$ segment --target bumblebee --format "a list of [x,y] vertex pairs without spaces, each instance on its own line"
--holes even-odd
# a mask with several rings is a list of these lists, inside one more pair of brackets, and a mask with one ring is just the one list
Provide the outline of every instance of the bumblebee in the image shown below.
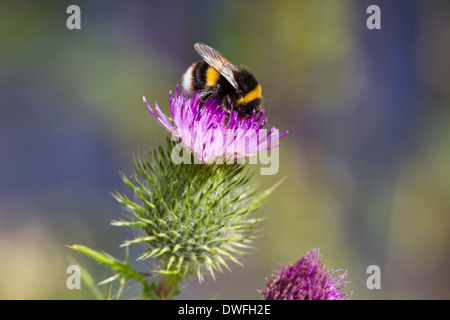
[[216,50],[209,46],[202,43],[195,43],[194,48],[204,60],[196,62],[189,67],[182,77],[182,83],[184,90],[193,95],[199,92],[200,106],[210,99],[214,99],[218,100],[223,108],[230,114],[232,108],[239,113],[240,116],[252,116],[253,112],[257,114],[261,113],[262,95],[261,87],[251,72],[246,67],[237,67]]

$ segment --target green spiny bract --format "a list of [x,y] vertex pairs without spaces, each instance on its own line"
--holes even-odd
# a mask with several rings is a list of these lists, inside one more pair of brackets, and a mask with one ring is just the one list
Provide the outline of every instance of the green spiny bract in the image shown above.
[[139,259],[155,258],[159,263],[155,271],[165,275],[175,275],[184,278],[197,273],[199,280],[203,281],[203,271],[208,271],[214,278],[214,270],[222,271],[222,265],[228,269],[226,259],[239,264],[236,255],[242,253],[254,235],[253,227],[261,220],[249,216],[259,208],[268,192],[257,194],[255,186],[248,183],[251,176],[248,166],[237,164],[176,164],[171,161],[170,154],[176,144],[168,138],[168,150],[167,155],[161,146],[147,155],[135,156],[134,175],[129,178],[122,173],[123,182],[135,193],[133,200],[117,192],[113,195],[131,214],[127,220],[114,221],[112,225],[134,227],[141,231],[135,239],[123,243],[123,247],[136,243],[145,243],[145,249]]

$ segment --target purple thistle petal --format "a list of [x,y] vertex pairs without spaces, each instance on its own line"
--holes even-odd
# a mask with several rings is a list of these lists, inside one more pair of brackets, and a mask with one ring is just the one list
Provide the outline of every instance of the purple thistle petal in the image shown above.
[[167,118],[160,110],[158,106],[156,104],[155,108],[159,115],[157,115],[155,111],[150,107],[145,98],[144,96],[143,99],[154,119],[162,126],[166,128],[169,132],[173,132],[174,128],[170,122]]
[[170,133],[179,137],[186,147],[190,149],[194,155],[204,163],[210,163],[216,159],[237,159],[249,156],[261,150],[267,150],[275,148],[280,144],[272,145],[272,140],[276,140],[285,135],[287,131],[280,135],[274,127],[267,133],[263,126],[269,121],[267,117],[263,119],[264,109],[257,113],[255,109],[250,117],[241,117],[231,106],[231,111],[227,113],[217,100],[207,100],[201,109],[199,95],[190,98],[183,92],[178,94],[179,86],[177,86],[174,95],[170,92],[169,96],[172,119],[167,118],[155,102],[154,110],[150,107],[144,97],[144,100],[153,118]]
[[345,300],[350,293],[341,292],[345,285],[348,284],[346,272],[335,276],[335,274],[343,270],[338,270],[331,272],[326,270],[321,260],[319,249],[311,250],[294,264],[290,264],[285,267],[280,263],[281,270],[275,270],[270,280],[267,284],[265,290],[259,290],[266,300]]

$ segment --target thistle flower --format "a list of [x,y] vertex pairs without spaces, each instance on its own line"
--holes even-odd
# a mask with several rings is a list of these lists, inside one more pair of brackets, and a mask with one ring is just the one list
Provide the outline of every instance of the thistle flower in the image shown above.
[[[127,281],[134,280],[142,284],[144,299],[170,299],[180,293],[178,285],[182,280],[196,274],[201,282],[205,272],[214,277],[216,271],[222,272],[224,268],[230,269],[227,262],[231,261],[240,264],[237,255],[245,252],[254,236],[254,228],[261,219],[251,215],[259,208],[272,190],[257,193],[257,187],[249,182],[252,173],[244,163],[246,159],[256,152],[277,147],[271,143],[286,133],[281,134],[273,127],[268,133],[263,127],[268,119],[262,120],[263,112],[242,118],[232,110],[229,114],[215,101],[207,101],[200,109],[200,101],[197,96],[189,99],[185,94],[178,95],[178,86],[174,97],[170,94],[172,119],[167,118],[156,105],[154,110],[145,102],[155,120],[170,133],[165,148],[162,144],[147,154],[135,156],[134,173],[130,176],[122,174],[123,183],[135,194],[131,198],[118,192],[112,194],[128,213],[125,218],[112,222],[114,226],[131,227],[137,231],[134,238],[123,242],[122,247],[138,244],[144,245],[140,260],[151,259],[151,273],[139,273],[132,269],[127,256],[123,261],[81,245],[70,247],[89,256],[113,269],[116,274],[104,282],[118,279],[123,287]],[[173,155],[180,153],[176,139],[180,139],[183,150],[188,149],[187,157],[183,157],[183,161],[174,161]],[[146,274],[154,275],[159,273],[158,281],[153,276],[151,284],[147,284]],[[191,165],[193,160],[200,165]]]
[[274,127],[268,131],[263,128],[268,118],[263,119],[264,109],[260,112],[255,112],[249,117],[241,117],[236,111],[227,112],[216,100],[209,100],[200,109],[200,101],[197,95],[189,99],[185,94],[178,95],[178,86],[173,97],[170,92],[170,105],[172,116],[172,122],[160,109],[156,103],[154,111],[143,97],[143,99],[155,120],[175,138],[181,140],[185,148],[189,149],[193,154],[195,159],[199,160],[203,163],[243,163],[245,159],[262,150],[268,150],[280,146],[271,144],[288,132],[281,133]]
[[276,270],[267,284],[265,290],[258,290],[266,300],[345,300],[350,293],[345,293],[341,292],[347,283],[347,273],[345,272],[338,275],[334,275],[343,270],[338,270],[330,272],[326,270],[319,254],[319,249],[311,250],[296,262],[285,267],[280,263],[281,270]]

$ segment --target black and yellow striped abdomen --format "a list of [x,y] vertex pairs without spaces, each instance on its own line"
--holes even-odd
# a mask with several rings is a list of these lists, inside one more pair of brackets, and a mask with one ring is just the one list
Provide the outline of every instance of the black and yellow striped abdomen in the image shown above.
[[183,76],[183,83],[184,89],[188,91],[193,94],[203,89],[207,86],[211,87],[217,85],[219,80],[220,75],[215,69],[210,66],[204,61],[199,61],[190,66],[186,72]]

